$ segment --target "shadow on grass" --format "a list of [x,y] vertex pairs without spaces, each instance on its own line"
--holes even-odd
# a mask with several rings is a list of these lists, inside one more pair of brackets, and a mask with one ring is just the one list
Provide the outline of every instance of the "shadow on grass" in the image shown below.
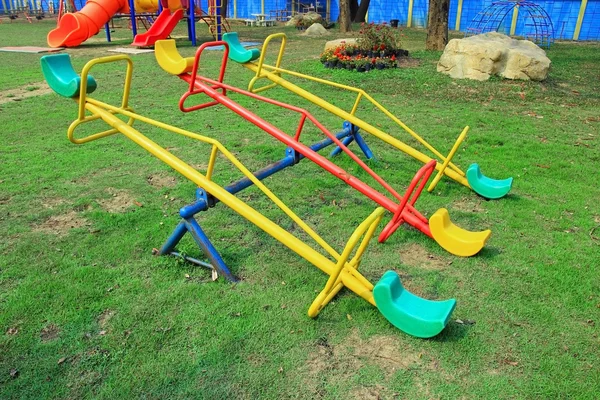
[[455,322],[451,320],[441,333],[434,337],[429,339],[430,340],[436,342],[458,342],[467,335],[470,329],[471,324],[460,324]]

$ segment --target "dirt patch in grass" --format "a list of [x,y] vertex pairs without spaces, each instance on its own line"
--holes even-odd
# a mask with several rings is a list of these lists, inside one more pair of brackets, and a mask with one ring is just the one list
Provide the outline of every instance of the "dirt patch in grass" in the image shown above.
[[14,89],[0,91],[0,104],[8,103],[14,101],[20,101],[26,98],[48,94],[53,92],[51,88],[44,82],[40,82],[38,83],[30,84]]
[[385,374],[389,376],[399,369],[408,369],[422,364],[421,355],[403,345],[397,337],[380,335],[371,337],[367,340],[363,340],[356,329],[341,343],[334,346],[325,340],[319,340],[316,344],[316,350],[312,353],[307,362],[310,371],[316,374],[332,369],[338,369],[342,371],[356,371],[364,365],[375,365],[380,367]]
[[68,213],[56,216],[52,216],[42,223],[32,229],[35,231],[60,235],[65,235],[72,229],[92,225],[87,220],[74,211],[67,212]]
[[108,188],[107,190],[112,196],[107,199],[102,199],[98,201],[102,208],[111,213],[121,213],[126,211],[127,209],[136,204],[135,200],[127,190],[119,190],[112,188]]
[[419,59],[412,58],[408,57],[401,57],[397,59],[398,63],[399,68],[407,68],[416,67],[420,66],[421,62]]
[[47,342],[53,340],[57,338],[60,332],[60,328],[57,325],[53,324],[49,324],[41,330],[40,335],[40,337],[43,342]]
[[358,330],[354,330],[348,338],[340,345],[335,347],[343,353],[347,353],[351,360],[350,363],[359,367],[363,365],[376,365],[380,367],[386,375],[390,375],[399,369],[407,369],[421,364],[421,355],[402,345],[398,338],[391,336],[385,336],[381,335],[372,337],[367,340],[363,340],[358,334]]
[[481,202],[475,200],[471,198],[463,198],[454,202],[451,207],[456,210],[464,212],[470,212],[477,213],[486,211],[481,207]]
[[106,309],[99,315],[97,320],[100,328],[103,329],[107,328],[108,324],[112,318],[115,314],[115,310]]
[[404,247],[400,251],[400,256],[402,263],[410,266],[421,267],[430,270],[443,270],[449,263],[449,261],[444,261],[441,257],[435,256],[427,252],[421,245],[414,243]]
[[65,199],[58,197],[55,197],[51,198],[47,198],[42,200],[42,206],[45,208],[49,209],[53,209],[65,203]]
[[150,185],[157,188],[164,188],[166,187],[171,188],[175,186],[177,182],[175,177],[167,175],[159,174],[153,174],[148,177],[147,180]]
[[386,389],[381,385],[376,385],[372,387],[360,387],[352,390],[350,394],[352,398],[359,400],[379,400],[385,398],[390,398],[386,394]]

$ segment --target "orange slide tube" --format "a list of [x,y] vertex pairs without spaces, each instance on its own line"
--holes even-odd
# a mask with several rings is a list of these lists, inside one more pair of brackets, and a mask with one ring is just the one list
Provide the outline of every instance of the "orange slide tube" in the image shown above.
[[79,12],[64,14],[58,23],[57,28],[49,32],[47,37],[48,45],[53,48],[60,47],[74,47],[79,45],[92,36],[96,35],[104,24],[108,22],[115,13],[127,5],[127,0],[88,0],[87,4]]

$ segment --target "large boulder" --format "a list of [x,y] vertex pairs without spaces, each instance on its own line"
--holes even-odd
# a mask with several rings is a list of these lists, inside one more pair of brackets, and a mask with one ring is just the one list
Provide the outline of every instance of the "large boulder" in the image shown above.
[[492,75],[498,75],[505,78],[514,79],[542,81],[546,78],[551,62],[546,56],[545,51],[529,40],[517,40],[496,32],[491,32],[462,39],[452,39],[447,45],[437,65],[437,71],[447,74],[454,78],[461,79],[465,78],[483,81],[488,79]]
[[326,29],[319,23],[315,23],[309,27],[305,32],[304,35],[311,36],[321,36],[328,35],[331,33]]
[[296,14],[287,22],[286,22],[285,26],[297,26],[298,22],[302,20],[303,17],[302,14]]
[[325,51],[332,48],[334,49],[343,44],[351,45],[355,45],[357,41],[355,38],[348,38],[344,39],[340,39],[329,41],[328,41],[325,45],[324,51]]
[[319,14],[315,12],[309,12],[304,14],[297,14],[292,17],[288,22],[286,22],[285,26],[296,26],[301,23],[306,27],[308,27],[315,23],[323,24],[323,17]]
[[308,26],[315,23],[321,23],[323,22],[323,18],[319,13],[312,11],[303,15],[303,23],[307,26]]

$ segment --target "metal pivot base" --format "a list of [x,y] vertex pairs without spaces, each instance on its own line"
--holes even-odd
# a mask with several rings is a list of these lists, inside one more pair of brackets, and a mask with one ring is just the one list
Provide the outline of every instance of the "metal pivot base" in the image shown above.
[[[344,129],[349,129],[351,133],[341,141],[346,147],[350,145],[355,140],[359,147],[362,151],[367,159],[373,159],[373,154],[371,150],[368,146],[359,132],[359,128],[353,125],[350,122],[346,121],[342,124]],[[337,145],[330,154],[330,156],[335,156],[341,153],[342,149]]]
[[[155,254],[158,255],[172,255],[180,257],[188,261],[201,266],[206,267],[214,271],[219,275],[224,277],[231,282],[237,282],[240,280],[233,275],[216,249],[211,242],[194,217],[195,213],[208,209],[208,202],[205,191],[197,189],[197,201],[182,208],[180,212],[182,219],[167,240]],[[175,247],[188,231],[191,235],[196,243],[208,259],[209,263],[190,257],[184,255],[176,251]]]
[[[198,213],[213,207],[219,200],[205,192],[202,188],[197,188],[196,193],[196,201],[180,209],[180,215],[182,219],[160,249],[154,251],[154,255],[171,255],[179,257],[193,263],[210,269],[232,282],[240,281],[230,271],[216,249],[212,244],[194,217]],[[254,173],[255,178],[262,180],[286,168],[297,164],[305,157],[291,148],[287,148],[283,159],[273,163]],[[209,263],[184,255],[174,248],[188,231],[208,259]],[[358,129],[345,122],[341,131],[336,134],[337,139],[346,142],[350,136],[355,139],[367,157],[371,158],[373,154],[358,134]],[[233,195],[254,184],[249,178],[243,178],[226,186],[226,190]],[[317,152],[333,143],[332,139],[326,138],[310,146],[311,150]]]

